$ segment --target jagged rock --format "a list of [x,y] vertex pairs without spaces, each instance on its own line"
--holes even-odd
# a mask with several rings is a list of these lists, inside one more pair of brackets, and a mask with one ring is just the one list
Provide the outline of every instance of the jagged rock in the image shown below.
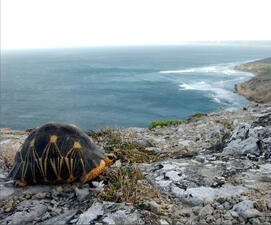
[[271,164],[267,163],[269,164],[266,164],[260,165],[260,167],[259,171],[260,175],[258,175],[259,180],[263,182],[271,182]]
[[222,155],[226,156],[227,155],[236,155],[234,156],[243,155],[247,155],[256,160],[258,156],[263,155],[264,159],[269,159],[271,156],[271,129],[269,128],[264,128],[260,126],[258,127],[252,127],[249,125],[245,124],[238,127],[234,130],[232,135],[227,146],[227,147],[224,148]]
[[6,199],[13,194],[14,194],[15,190],[14,188],[4,187],[6,186],[0,186],[0,201],[4,200],[5,199]]
[[262,212],[261,214],[258,210],[254,209],[248,209],[246,210],[240,214],[240,215],[246,219],[258,217],[262,216]]
[[25,224],[33,222],[35,219],[41,216],[46,212],[48,207],[46,206],[44,202],[36,200],[25,200],[18,204],[16,208],[16,212],[10,216],[9,216],[2,221],[3,224]]
[[237,140],[230,142],[223,152],[223,155],[245,155],[249,154],[256,155],[258,156],[260,153],[260,151],[257,144],[258,139],[256,139],[252,137],[251,137],[244,140],[237,139]]
[[245,200],[233,206],[232,210],[236,212],[245,219],[251,218],[258,217],[262,215],[259,211],[254,208],[254,202],[249,200]]
[[245,124],[241,125],[235,128],[231,136],[230,141],[241,139],[242,140],[246,139],[248,136],[249,128],[252,127],[248,124]]
[[65,212],[58,216],[56,216],[47,220],[44,221],[38,224],[67,224],[77,212],[77,210],[69,210]]
[[148,216],[144,213],[143,213],[136,209],[130,204],[121,203],[105,202],[94,202],[92,206],[85,212],[80,215],[77,224],[101,223],[104,224],[144,224],[143,220],[144,221],[151,221],[155,224],[159,224],[158,218],[152,217],[154,218],[147,218]]
[[[271,113],[268,114],[260,117],[259,117],[257,121],[253,122],[252,126],[255,127],[260,126],[264,127],[271,126]],[[268,109],[267,110],[268,112]]]
[[85,212],[83,213],[79,216],[79,221],[78,219],[77,224],[89,224],[94,221],[94,220],[98,218],[98,216],[102,216],[104,214],[103,205],[103,204],[98,202],[94,202],[92,206]]
[[239,195],[244,192],[248,190],[247,189],[241,186],[224,185],[222,188],[201,187],[186,189],[188,190],[184,191],[176,186],[173,190],[173,193],[183,202],[190,205],[195,206],[201,204],[203,204],[205,198],[209,198],[213,200],[217,197],[222,197],[222,196],[226,197],[230,197],[234,196]]
[[78,189],[80,188],[76,187],[75,190],[76,195],[79,200],[80,201],[84,200],[90,193],[88,189],[86,188]]

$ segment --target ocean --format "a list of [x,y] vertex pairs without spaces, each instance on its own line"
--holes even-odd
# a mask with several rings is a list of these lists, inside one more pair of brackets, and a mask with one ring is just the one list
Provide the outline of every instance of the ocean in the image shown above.
[[94,47],[22,50],[11,50],[1,51],[1,108],[0,127],[6,127],[22,130],[39,126],[50,121],[75,124],[85,130],[95,130],[108,127],[118,128],[139,127],[147,127],[151,121],[161,120],[184,119],[191,114],[198,112],[211,112],[223,107],[230,110],[238,109],[249,103],[245,98],[234,93],[234,84],[242,82],[251,78],[251,74],[232,70],[235,65],[271,56],[271,46],[226,44],[228,45],[190,45],[168,46],[150,46]]

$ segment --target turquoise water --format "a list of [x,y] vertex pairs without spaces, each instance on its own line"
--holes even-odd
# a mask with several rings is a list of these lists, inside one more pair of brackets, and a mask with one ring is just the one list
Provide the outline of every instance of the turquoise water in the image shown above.
[[234,93],[234,84],[242,82],[250,78],[251,74],[234,71],[233,67],[238,64],[271,56],[271,47],[261,46],[256,47],[231,45],[224,46],[206,45],[189,45],[185,46],[98,47],[80,48],[67,49],[13,50],[2,52],[1,69],[1,110],[0,127],[9,127],[15,129],[23,129],[39,126],[44,123],[50,121],[75,124],[84,129],[97,129],[109,126],[126,128],[132,126],[147,127],[150,121],[168,119],[185,119],[188,115],[198,112],[211,112],[223,107],[229,109],[239,108],[248,103],[244,98]]

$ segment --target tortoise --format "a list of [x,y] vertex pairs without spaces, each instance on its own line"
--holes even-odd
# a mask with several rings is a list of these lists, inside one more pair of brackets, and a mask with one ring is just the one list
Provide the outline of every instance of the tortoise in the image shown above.
[[15,156],[14,164],[8,176],[8,177],[13,179],[18,186],[25,186],[29,184],[44,183],[54,184],[59,183],[70,183],[79,180],[83,183],[85,183],[95,178],[113,164],[114,160],[114,156],[112,155],[105,156],[104,152],[99,148],[95,144],[91,138],[77,126],[70,124],[63,124],[50,122],[36,129],[33,129]]

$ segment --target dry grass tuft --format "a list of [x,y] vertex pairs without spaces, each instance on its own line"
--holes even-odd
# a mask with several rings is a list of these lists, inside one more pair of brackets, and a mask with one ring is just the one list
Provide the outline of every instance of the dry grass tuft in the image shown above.
[[154,151],[146,150],[146,149],[138,144],[133,142],[130,134],[125,134],[121,133],[119,129],[115,129],[115,130],[108,128],[107,129],[103,129],[95,133],[88,134],[90,135],[90,136],[100,144],[101,144],[107,153],[114,153],[118,159],[122,162],[129,163],[142,163],[144,162],[149,163],[159,161],[162,159],[157,155],[158,154]]
[[18,151],[19,147],[17,146],[12,145],[8,145],[2,150],[1,150],[0,154],[0,158],[2,159],[4,163],[7,168],[11,168],[14,162],[14,160],[15,156]]
[[138,207],[144,203],[146,199],[150,199],[159,198],[159,194],[157,190],[156,190],[150,185],[148,183],[144,178],[139,168],[134,165],[130,166],[123,166],[119,168],[119,169],[115,171],[111,171],[107,178],[107,184],[106,184],[103,192],[100,196],[103,200],[107,201],[120,202],[127,202],[132,204]]

